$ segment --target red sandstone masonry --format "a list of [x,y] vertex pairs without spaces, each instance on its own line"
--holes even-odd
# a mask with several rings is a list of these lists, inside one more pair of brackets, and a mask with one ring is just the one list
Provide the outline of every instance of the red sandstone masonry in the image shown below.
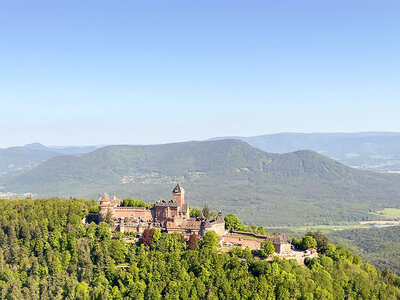
[[253,249],[259,249],[261,244],[261,242],[256,240],[243,238],[244,237],[234,236],[224,236],[222,240],[223,242],[227,243],[231,243],[235,245],[239,245],[243,247],[249,247]]
[[290,253],[291,251],[291,242],[285,235],[275,236],[270,236],[258,235],[254,233],[250,232],[238,231],[232,231],[232,233],[234,233],[242,235],[254,237],[259,239],[262,241],[271,241],[273,244],[276,253]]
[[143,219],[149,220],[152,219],[152,215],[151,210],[145,208],[127,207],[117,207],[113,208],[113,214],[114,218],[133,217],[139,218],[140,217]]

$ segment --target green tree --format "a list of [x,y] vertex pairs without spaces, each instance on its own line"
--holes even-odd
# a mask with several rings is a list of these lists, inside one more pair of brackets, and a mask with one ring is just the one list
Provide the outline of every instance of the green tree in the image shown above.
[[[156,231],[148,235],[154,239],[150,247],[137,243],[128,243],[124,240],[130,233],[111,232],[107,223],[85,225],[81,224],[82,215],[94,202],[81,199],[54,199],[0,199],[0,299],[11,299],[200,299],[392,299],[400,299],[400,278],[388,270],[381,271],[372,265],[364,263],[345,247],[328,244],[326,251],[318,257],[304,259],[305,267],[299,267],[295,260],[282,260],[278,258],[271,261],[261,260],[253,255],[249,248],[234,247],[228,253],[209,250],[218,246],[218,238],[215,232],[208,231],[200,243],[200,250],[186,251],[192,247],[183,240],[181,234],[169,234]],[[318,244],[318,239],[308,236],[297,243],[308,247]],[[262,250],[268,252],[272,250],[269,243],[262,243]],[[249,226],[252,231],[261,233],[261,228]]]
[[191,209],[190,210],[190,217],[193,218],[200,217],[201,213],[202,212],[198,209],[195,208]]
[[110,226],[114,224],[114,220],[112,212],[110,209],[108,209],[106,214],[104,222],[106,222]]
[[267,257],[273,255],[275,253],[275,249],[272,242],[270,241],[265,241],[261,242],[261,249],[260,247],[261,253],[262,255]]
[[125,242],[122,240],[112,240],[109,247],[109,251],[111,256],[115,261],[118,264],[123,263],[125,260],[126,251]]
[[106,240],[110,239],[111,235],[109,224],[104,222],[100,222],[100,223],[97,228],[97,236],[102,240]]
[[76,299],[78,299],[85,300],[90,299],[89,291],[89,287],[87,283],[85,282],[81,282],[76,288]]
[[312,237],[310,236],[306,236],[304,237],[303,238],[301,244],[303,250],[306,250],[310,248],[316,248],[317,244],[316,240]]
[[306,233],[306,236],[310,236],[314,238],[316,240],[317,244],[317,246],[316,246],[319,252],[323,253],[327,250],[329,243],[329,241],[327,237],[319,231],[314,232],[310,231]]
[[299,248],[302,248],[301,242],[302,244],[302,239],[301,239],[297,237],[293,237],[292,240],[292,245]]
[[203,215],[206,219],[210,219],[210,210],[207,204],[205,204],[202,211]]
[[228,230],[239,230],[239,231],[244,229],[244,227],[240,219],[233,214],[229,214],[224,217],[225,222],[225,228]]
[[3,251],[4,250],[0,249],[0,274],[3,272],[4,268],[4,256]]
[[202,242],[202,248],[217,249],[219,244],[218,236],[215,231],[211,230],[209,231],[208,231],[204,234]]

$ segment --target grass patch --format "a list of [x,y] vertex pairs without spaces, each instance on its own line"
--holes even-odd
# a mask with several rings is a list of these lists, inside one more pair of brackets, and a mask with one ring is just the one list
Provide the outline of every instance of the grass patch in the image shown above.
[[400,218],[400,209],[396,208],[383,208],[385,209],[375,212],[374,214],[382,218],[395,220],[399,220]]
[[235,233],[231,235],[236,236],[237,236],[249,239],[258,240],[259,240],[261,239],[253,236],[249,236],[244,234],[239,234]]

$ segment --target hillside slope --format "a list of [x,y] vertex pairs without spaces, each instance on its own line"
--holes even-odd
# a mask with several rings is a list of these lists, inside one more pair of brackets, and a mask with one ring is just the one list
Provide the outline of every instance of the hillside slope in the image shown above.
[[206,202],[213,207],[238,214],[244,221],[266,225],[300,224],[326,223],[332,221],[355,220],[368,219],[369,211],[385,207],[399,207],[400,176],[396,174],[382,174],[354,169],[311,151],[298,151],[281,155],[266,153],[238,140],[219,140],[221,141],[192,142],[147,146],[108,146],[81,156],[56,156],[28,172],[5,181],[3,190],[15,192],[32,192],[40,196],[62,196],[97,197],[105,191],[122,197],[127,196],[153,201],[162,198],[170,198],[170,190],[176,182],[181,182],[187,191],[188,202],[193,206],[201,206]]
[[12,148],[0,149],[0,177],[7,175],[17,174],[32,168],[40,163],[60,154],[55,152],[41,149],[33,149],[26,147],[10,147]]
[[48,147],[38,143],[33,143],[22,146],[0,149],[0,177],[16,175],[28,170],[53,157],[65,154],[71,155],[88,153],[97,149],[97,146],[86,146],[82,147],[78,146],[56,147]]
[[[249,137],[228,137],[241,140],[246,142],[252,146],[268,152],[279,153],[285,153],[295,151],[301,149],[310,149],[324,155],[337,160],[347,165],[354,166],[359,168],[377,171],[400,171],[400,133],[390,132],[362,132],[360,133],[285,133],[271,134]],[[223,137],[212,139],[227,139]]]
[[395,273],[400,274],[400,226],[392,226],[394,227],[345,230],[335,232],[330,234],[329,238],[332,242],[344,245],[350,249],[350,250],[363,258],[367,262],[375,265],[382,269],[389,268]]

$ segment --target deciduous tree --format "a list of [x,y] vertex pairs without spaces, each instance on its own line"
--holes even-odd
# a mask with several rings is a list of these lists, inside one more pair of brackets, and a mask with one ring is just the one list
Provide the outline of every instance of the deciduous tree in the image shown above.
[[275,251],[275,249],[272,242],[270,241],[263,241],[261,244],[261,249],[260,247],[261,253],[262,255],[267,257],[273,255]]
[[154,237],[153,236],[156,230],[153,228],[147,228],[143,231],[141,239],[141,243],[146,246],[150,246],[154,241]]
[[303,237],[301,245],[302,245],[303,250],[306,250],[310,248],[316,248],[317,244],[316,240],[312,237],[310,236],[307,236]]
[[211,230],[204,234],[202,242],[202,248],[217,249],[219,244],[218,236],[215,231]]
[[198,248],[199,238],[196,234],[191,234],[188,241],[187,242],[187,248],[190,250],[196,250]]

